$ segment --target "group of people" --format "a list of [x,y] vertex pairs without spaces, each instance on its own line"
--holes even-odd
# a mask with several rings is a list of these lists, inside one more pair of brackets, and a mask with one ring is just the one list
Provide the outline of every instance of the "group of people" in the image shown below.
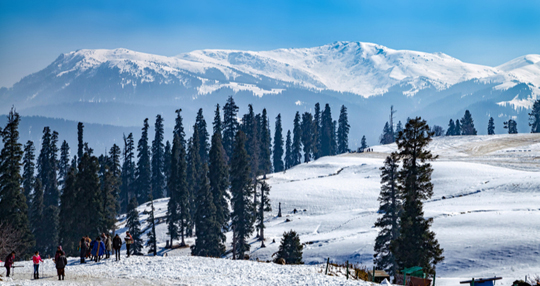
[[[105,259],[109,259],[111,253],[114,249],[115,256],[117,261],[120,260],[120,250],[123,243],[121,239],[117,233],[112,239],[111,235],[103,233],[94,240],[91,240],[89,236],[82,237],[79,244],[80,256],[80,263],[86,263],[85,259],[89,258],[97,262],[105,256]],[[57,270],[58,280],[64,280],[65,274],[65,268],[67,265],[67,259],[63,250],[62,246],[58,246],[53,262],[54,262]],[[39,265],[45,261],[40,256],[37,250],[32,258],[34,269],[34,279],[39,279]],[[15,251],[12,251],[5,259],[4,267],[6,268],[6,277],[9,277],[14,263],[15,255]],[[130,255],[130,247],[133,242],[133,238],[128,230],[125,237],[127,254],[128,258]]]
[[[112,251],[114,250],[115,256],[117,261],[121,259],[120,254],[120,250],[123,243],[121,239],[117,233],[112,239],[111,235],[103,233],[102,235],[97,237],[95,240],[91,240],[89,236],[82,237],[79,244],[80,256],[80,263],[86,263],[85,259],[93,260],[97,262],[105,257],[105,259],[109,259]],[[126,242],[127,256],[130,257],[130,246],[133,239],[129,232],[126,232]]]

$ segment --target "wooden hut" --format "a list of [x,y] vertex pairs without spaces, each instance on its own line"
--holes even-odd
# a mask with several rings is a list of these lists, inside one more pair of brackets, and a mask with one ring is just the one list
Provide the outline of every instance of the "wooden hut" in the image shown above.
[[[383,270],[369,270],[368,273],[368,279],[373,282],[380,283],[385,279],[390,279],[390,275],[388,274]],[[374,275],[373,273],[374,271]]]

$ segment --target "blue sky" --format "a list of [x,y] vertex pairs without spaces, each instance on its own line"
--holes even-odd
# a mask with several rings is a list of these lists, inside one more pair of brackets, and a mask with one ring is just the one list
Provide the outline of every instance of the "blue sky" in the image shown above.
[[41,70],[53,61],[59,54],[82,48],[126,48],[138,51],[170,56],[198,49],[214,48],[228,49],[263,50],[282,48],[311,47],[338,41],[358,41],[378,43],[392,48],[446,53],[463,61],[494,66],[525,54],[540,53],[540,1],[368,1],[284,1],[280,0],[266,1],[207,1],[203,0],[191,1],[78,1],[28,1],[0,0],[0,86],[10,86],[28,74]]

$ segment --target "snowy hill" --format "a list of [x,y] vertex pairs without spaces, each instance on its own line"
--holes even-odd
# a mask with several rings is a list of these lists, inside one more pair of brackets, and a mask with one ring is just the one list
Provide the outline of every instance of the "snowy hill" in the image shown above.
[[[329,103],[336,119],[341,104],[348,106],[351,125],[350,144],[352,149],[357,149],[362,135],[366,135],[369,144],[375,145],[388,115],[390,104],[397,108],[396,120],[405,121],[407,117],[421,116],[430,123],[446,127],[449,119],[461,118],[466,109],[471,110],[480,134],[485,134],[489,117],[495,117],[496,133],[503,133],[502,123],[510,118],[517,120],[519,132],[528,130],[528,110],[540,93],[540,55],[528,55],[520,57],[497,67],[490,67],[466,63],[444,54],[391,49],[377,44],[357,42],[336,42],[318,47],[266,51],[200,50],[171,57],[141,53],[125,49],[103,50],[80,50],[62,54],[46,68],[22,79],[11,88],[0,88],[0,113],[6,113],[13,104],[21,114],[127,127],[140,126],[145,117],[154,118],[158,113],[164,115],[166,127],[172,128],[175,109],[182,108],[185,113],[186,126],[191,126],[198,108],[203,108],[208,121],[217,103],[223,105],[227,96],[233,95],[243,114],[248,104],[253,104],[257,113],[266,107],[271,119],[282,113],[284,130],[291,129],[295,112],[312,111],[315,102]],[[368,120],[371,124],[357,124]],[[103,142],[110,147],[112,142]]]
[[[433,229],[440,244],[444,249],[445,261],[437,267],[437,285],[455,285],[458,279],[494,275],[505,277],[504,285],[528,275],[540,275],[540,175],[540,134],[520,134],[513,135],[443,137],[435,138],[429,148],[441,157],[433,163],[434,197],[425,203],[425,215],[434,218]],[[378,197],[380,189],[380,170],[385,156],[396,149],[395,144],[373,147],[374,153],[354,153],[331,157],[325,157],[313,162],[299,165],[285,172],[270,175],[268,181],[272,188],[270,194],[273,211],[267,214],[265,235],[267,248],[260,248],[260,241],[252,240],[251,259],[268,260],[277,249],[283,232],[293,229],[300,234],[301,240],[305,244],[304,261],[308,264],[323,263],[329,256],[332,260],[358,262],[371,267],[374,241],[378,230],[372,227],[378,216]],[[165,246],[166,226],[164,222],[157,227],[159,246]],[[155,201],[158,217],[165,215],[167,198]],[[276,217],[280,201],[282,206],[283,218]],[[119,232],[125,232],[123,219],[118,224]],[[151,209],[145,205],[139,207],[140,212]],[[140,215],[144,226],[148,215]]]

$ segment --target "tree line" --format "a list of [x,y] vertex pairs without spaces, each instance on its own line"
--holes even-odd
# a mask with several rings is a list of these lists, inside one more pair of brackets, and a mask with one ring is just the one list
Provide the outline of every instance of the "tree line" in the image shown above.
[[[210,134],[201,108],[197,113],[192,136],[187,138],[184,129],[181,109],[176,110],[172,143],[164,140],[164,119],[160,114],[155,118],[153,140],[149,132],[149,119],[144,119],[140,139],[136,143],[132,133],[123,136],[123,150],[115,143],[106,154],[97,155],[84,139],[84,123],[77,125],[78,144],[76,153],[72,156],[67,141],[60,143],[59,134],[46,126],[43,131],[40,152],[36,157],[36,147],[31,140],[23,146],[18,140],[19,115],[13,108],[9,114],[6,127],[1,130],[3,145],[0,161],[0,222],[8,224],[19,231],[18,253],[27,255],[36,248],[44,254],[52,255],[60,243],[67,253],[74,256],[81,236],[114,230],[117,214],[126,212],[126,224],[134,240],[132,247],[134,253],[141,253],[144,241],[137,207],[155,199],[169,197],[166,219],[168,233],[171,241],[180,240],[180,245],[185,245],[185,237],[195,236],[196,240],[191,249],[194,255],[220,257],[225,251],[225,232],[233,231],[233,258],[242,258],[249,249],[248,238],[255,230],[264,248],[264,212],[271,211],[269,196],[270,186],[265,182],[266,174],[283,171],[301,163],[348,151],[349,126],[346,107],[342,105],[338,121],[333,121],[329,104],[322,110],[317,102],[314,114],[297,112],[293,124],[293,135],[288,131],[284,140],[280,113],[275,119],[273,138],[266,109],[256,115],[251,104],[247,113],[238,118],[239,109],[231,95],[223,107],[216,106]],[[146,244],[153,253],[157,251],[153,202],[149,204],[150,227]]]

